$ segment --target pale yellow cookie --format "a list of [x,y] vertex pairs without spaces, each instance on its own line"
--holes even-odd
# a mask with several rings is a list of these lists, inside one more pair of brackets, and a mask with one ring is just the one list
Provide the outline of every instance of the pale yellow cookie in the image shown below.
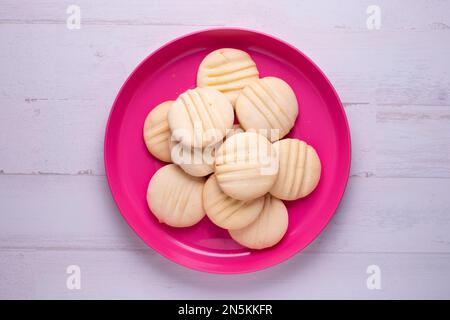
[[235,199],[242,200],[252,200],[262,196],[270,190],[275,182],[278,172],[278,159],[274,150],[270,142],[263,136],[254,132],[245,132],[233,135],[224,142],[217,152],[215,162],[215,174],[220,188],[229,196]]
[[203,186],[205,181],[203,178],[191,177],[175,164],[168,164],[157,171],[152,177],[148,186],[147,193],[147,202],[149,207],[152,212],[160,222],[175,227],[188,227],[193,225],[200,221],[205,215],[203,208],[202,201]]
[[147,148],[151,154],[160,160],[167,162],[171,162],[169,142],[171,134],[167,119],[168,112],[174,101],[166,101],[153,108],[147,116],[144,123],[143,134],[145,143]]
[[231,103],[234,105],[237,98],[242,88],[250,81],[259,77],[259,73],[255,63],[247,53],[241,50],[229,48],[224,48],[213,51],[204,58],[199,67],[197,75],[197,86],[202,87],[210,87],[218,90],[224,93]]
[[169,126],[172,132],[172,139],[182,142],[185,146],[200,148],[219,142],[225,137],[227,129],[233,128],[234,116],[233,108],[230,103],[223,94],[214,89],[208,88],[197,88],[190,89],[180,95],[169,110],[168,117]]
[[279,174],[276,182],[270,191],[271,194],[280,199],[285,200],[295,200],[306,196],[312,192],[316,187],[319,181],[321,173],[321,165],[320,160],[315,149],[303,141],[296,139],[284,139],[274,143],[273,146],[277,151],[279,158]]
[[250,224],[256,219],[263,208],[264,202],[264,196],[250,201],[243,201],[234,199],[226,195],[220,188],[217,182],[215,175],[211,175],[208,179],[205,184],[203,191],[203,205],[207,215],[212,222],[218,226],[225,229],[240,229]]
[[264,197],[264,206],[262,211],[256,219],[256,220],[249,225],[241,229],[235,230],[229,230],[230,236],[237,242],[243,246],[253,249],[264,249],[275,245],[281,240],[287,231],[288,223],[288,213],[286,207],[282,201],[268,194]]
[[272,142],[280,139],[286,135],[293,127],[298,114],[298,105],[295,93],[287,83],[279,78],[271,77],[267,77],[250,82],[243,90],[237,100],[235,108],[240,125],[246,130],[254,130],[264,135]]
[[180,142],[171,141],[171,157],[173,162],[181,167],[184,171],[190,175],[194,176],[199,177],[205,176],[211,174],[214,170],[214,158],[215,152],[217,147],[214,145],[203,148],[198,148],[186,147]]

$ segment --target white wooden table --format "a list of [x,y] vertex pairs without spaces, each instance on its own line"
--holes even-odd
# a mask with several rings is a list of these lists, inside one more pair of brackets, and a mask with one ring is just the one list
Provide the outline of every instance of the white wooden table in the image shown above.
[[[0,298],[268,298],[450,298],[450,1],[321,1],[203,0],[199,1],[89,0],[62,1],[0,0]],[[352,133],[353,155],[351,175],[345,196],[335,216],[319,238],[302,253],[280,265],[257,273],[233,276],[214,275],[188,270],[165,259],[144,244],[128,227],[118,212],[108,189],[103,164],[103,136],[109,110],[120,86],[136,65],[149,53],[174,37],[211,26],[241,26],[263,31],[282,38],[301,49],[321,67],[335,86],[345,106]],[[81,8],[81,29],[67,29],[66,10],[71,3]],[[69,290],[66,284],[70,264],[81,267],[81,290]],[[375,3],[381,11],[380,30],[367,28],[367,7]],[[377,265],[381,272],[381,289],[368,289],[366,268]]]

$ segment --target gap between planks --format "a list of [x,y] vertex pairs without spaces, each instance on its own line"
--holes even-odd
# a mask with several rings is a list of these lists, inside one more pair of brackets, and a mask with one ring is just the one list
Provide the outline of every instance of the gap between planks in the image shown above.
[[[200,24],[160,22],[152,22],[125,20],[95,20],[83,19],[82,22],[83,25],[101,26],[152,26],[185,27],[226,27],[226,24]],[[0,19],[0,25],[62,25],[66,25],[66,20],[48,19]]]
[[[190,23],[166,22],[138,21],[128,20],[112,20],[90,19],[82,19],[82,25],[89,26],[114,26],[119,27],[123,26],[138,27],[144,26],[153,27],[175,27],[216,28],[230,28],[237,27],[233,24],[231,25],[223,23],[200,24]],[[450,29],[447,24],[440,22],[434,22],[423,28],[408,27],[400,28],[387,28],[376,30],[376,33],[380,34],[392,32],[413,32],[417,33],[430,32],[442,32],[449,31]],[[65,26],[67,23],[65,19],[0,19],[0,25],[58,25]],[[329,28],[319,29],[302,29],[313,33],[320,32],[351,33],[364,33],[375,32],[366,28],[361,28],[341,27],[338,25]],[[241,27],[243,28],[253,29],[245,25]],[[258,28],[255,25],[255,30]]]

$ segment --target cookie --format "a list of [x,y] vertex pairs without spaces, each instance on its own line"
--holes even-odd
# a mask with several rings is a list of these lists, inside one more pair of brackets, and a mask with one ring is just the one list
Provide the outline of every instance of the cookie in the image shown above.
[[175,164],[168,164],[157,171],[152,177],[149,183],[147,191],[147,202],[151,211],[160,222],[175,227],[188,227],[193,225],[200,221],[205,215],[202,203],[202,197],[204,182],[204,178],[191,177]]
[[277,156],[270,142],[263,136],[254,132],[236,133],[226,140],[217,151],[215,162],[215,174],[220,188],[229,196],[235,199],[248,201],[262,196],[271,189],[277,177],[278,169]]
[[203,191],[203,206],[206,212],[206,214],[213,223],[222,228],[234,230],[235,229],[240,229],[250,224],[256,219],[263,208],[264,202],[264,196],[250,201],[242,201],[234,199],[226,195],[220,188],[217,182],[215,175],[211,175],[208,179],[205,184]]
[[161,161],[169,162],[171,161],[169,144],[171,135],[167,119],[168,112],[174,101],[166,101],[153,108],[147,116],[144,123],[143,135],[146,146],[150,153]]
[[266,77],[251,82],[243,89],[236,102],[235,111],[240,124],[246,131],[250,130],[254,130],[264,135],[272,142],[280,139],[286,135],[293,127],[298,114],[298,105],[295,93],[287,83],[279,78],[271,77]]
[[264,206],[262,211],[256,219],[256,220],[244,228],[236,230],[229,230],[230,236],[237,242],[243,246],[253,249],[262,249],[274,246],[276,244],[281,240],[287,231],[288,223],[288,213],[286,207],[282,201],[269,194],[264,197]]
[[230,102],[234,105],[237,98],[242,88],[251,80],[258,79],[259,73],[255,63],[250,56],[245,51],[229,48],[224,48],[213,51],[204,58],[199,67],[197,75],[197,86],[202,87],[208,87],[216,89],[224,93]]
[[184,146],[181,142],[177,142],[171,141],[171,156],[173,163],[178,165],[187,173],[192,176],[199,177],[206,176],[210,174],[214,171],[214,157],[216,148],[214,145],[203,148],[196,148],[188,147]]
[[284,139],[274,143],[273,147],[276,149],[279,157],[279,173],[276,182],[270,191],[271,194],[280,199],[285,200],[295,200],[306,196],[312,192],[316,187],[319,181],[321,173],[321,165],[320,160],[315,149],[303,141],[296,139]]
[[233,128],[234,116],[233,108],[230,103],[223,94],[216,90],[209,88],[196,88],[190,89],[180,95],[169,110],[168,117],[169,126],[172,132],[172,139],[182,142],[185,146],[190,147],[201,148],[219,142],[225,137],[227,129]]

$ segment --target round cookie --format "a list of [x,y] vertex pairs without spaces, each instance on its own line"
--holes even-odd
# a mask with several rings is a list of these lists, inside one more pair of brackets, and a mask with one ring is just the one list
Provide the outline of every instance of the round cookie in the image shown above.
[[279,173],[276,182],[270,191],[271,194],[280,199],[285,200],[295,200],[306,196],[312,192],[316,187],[319,181],[321,173],[321,165],[320,160],[315,149],[303,141],[296,139],[284,139],[274,143],[273,146],[277,151],[279,158]]
[[288,223],[288,213],[286,207],[282,201],[268,194],[264,198],[264,206],[262,211],[256,219],[256,220],[249,225],[241,229],[235,230],[229,230],[230,236],[237,242],[242,245],[251,249],[264,249],[275,245],[281,240],[287,231]]
[[291,130],[298,115],[298,103],[295,94],[289,85],[284,81],[278,78],[272,77],[267,77],[250,82],[242,91],[237,100],[235,108],[240,125],[246,130],[254,130],[264,135],[272,142],[281,139]]
[[192,176],[199,177],[205,176],[211,174],[214,170],[214,157],[216,146],[209,146],[203,149],[199,148],[185,147],[181,142],[177,142],[171,141],[170,145],[171,151],[171,156],[173,163],[178,165],[187,173]]
[[233,108],[230,103],[223,94],[216,90],[209,88],[197,88],[190,89],[180,95],[169,110],[168,117],[169,126],[172,132],[172,138],[177,141],[181,141],[185,146],[201,148],[219,142],[225,137],[227,129],[232,128],[234,120],[234,113]]
[[171,135],[167,119],[168,112],[174,101],[166,101],[153,108],[147,116],[144,123],[143,134],[144,140],[147,148],[151,154],[160,160],[167,162],[171,161],[169,144]]
[[228,138],[217,151],[215,162],[215,174],[220,188],[229,196],[235,199],[247,201],[255,199],[262,196],[270,190],[275,182],[278,172],[278,159],[274,150],[270,142],[263,136],[254,132],[244,132],[235,134]]
[[203,191],[203,204],[206,214],[213,223],[222,228],[234,230],[235,229],[240,229],[252,223],[258,216],[263,209],[264,201],[264,196],[250,201],[242,201],[234,199],[226,195],[220,188],[217,182],[215,175],[211,175],[208,179],[205,184]]
[[157,171],[152,177],[149,183],[147,191],[147,202],[149,207],[152,212],[160,222],[175,227],[188,227],[193,225],[200,221],[205,215],[202,203],[202,194],[204,183],[204,179],[189,176],[185,173],[175,164],[168,164]]
[[255,63],[252,59],[249,54],[241,50],[229,48],[221,48],[210,53],[204,58],[199,67],[197,75],[197,86],[202,87],[208,87],[216,89],[224,93],[229,101],[234,105],[239,94],[242,88],[251,80],[258,79],[259,73]]

